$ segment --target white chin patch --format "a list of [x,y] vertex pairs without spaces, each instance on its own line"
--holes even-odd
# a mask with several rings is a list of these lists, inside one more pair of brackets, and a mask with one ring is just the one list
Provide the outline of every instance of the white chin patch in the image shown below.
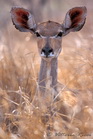
[[[54,57],[54,54],[51,52],[48,56],[48,58]],[[45,53],[43,51],[41,54],[41,57],[46,57]]]
[[43,58],[45,56],[44,52],[42,52],[41,55]]
[[49,55],[49,57],[53,57],[55,55],[51,52]]

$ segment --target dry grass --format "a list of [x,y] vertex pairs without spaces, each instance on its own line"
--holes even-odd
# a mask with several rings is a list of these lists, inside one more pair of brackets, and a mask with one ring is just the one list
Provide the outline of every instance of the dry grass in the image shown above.
[[7,26],[2,32],[0,44],[0,139],[75,139],[79,138],[86,139],[93,139],[93,50],[92,46],[93,42],[93,28],[91,22],[90,15],[85,27],[80,33],[73,33],[64,38],[63,39],[63,49],[62,53],[59,57],[58,79],[61,84],[63,84],[63,89],[61,90],[56,98],[59,97],[59,101],[54,101],[48,108],[44,105],[42,100],[42,108],[38,105],[39,101],[39,97],[37,97],[38,87],[38,82],[37,82],[40,63],[40,58],[37,51],[35,39],[33,36],[31,39],[31,35],[27,33],[23,33],[23,34],[19,32],[14,30],[12,24]]

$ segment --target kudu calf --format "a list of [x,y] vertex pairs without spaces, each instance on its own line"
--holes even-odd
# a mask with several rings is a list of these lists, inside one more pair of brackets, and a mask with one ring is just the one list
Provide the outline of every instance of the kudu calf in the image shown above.
[[[18,30],[22,32],[28,32],[32,33],[37,36],[37,40],[38,50],[41,57],[41,63],[39,76],[38,80],[39,88],[40,91],[44,97],[44,98],[50,95],[54,98],[57,95],[58,91],[57,92],[58,86],[57,77],[58,61],[58,57],[62,49],[62,44],[61,46],[62,38],[64,36],[71,32],[80,31],[85,23],[87,10],[86,11],[86,7],[76,7],[71,9],[67,12],[64,20],[62,24],[53,21],[49,21],[37,24],[34,19],[34,16],[27,10],[23,8],[19,7],[13,7],[11,11],[11,16],[13,23]],[[32,45],[31,47],[33,47]]]

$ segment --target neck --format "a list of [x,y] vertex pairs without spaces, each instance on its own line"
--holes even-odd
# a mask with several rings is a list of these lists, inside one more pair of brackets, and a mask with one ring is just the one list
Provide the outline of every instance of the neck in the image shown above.
[[55,92],[56,91],[57,79],[57,71],[58,63],[57,58],[54,58],[50,60],[50,61],[45,59],[41,59],[41,63],[39,77],[39,84],[40,88],[39,86],[40,90],[45,91],[45,89],[50,89],[51,87],[54,88]]

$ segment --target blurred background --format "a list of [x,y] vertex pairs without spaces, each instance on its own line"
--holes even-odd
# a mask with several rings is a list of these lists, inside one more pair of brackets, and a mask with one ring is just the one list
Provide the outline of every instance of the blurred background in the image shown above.
[[[79,95],[79,99],[82,99],[82,106],[79,106],[84,108],[84,111],[79,113],[79,116],[77,116],[77,123],[72,122],[72,126],[71,130],[75,128],[79,128],[82,132],[86,132],[86,131],[92,135],[93,127],[90,122],[93,120],[93,21],[92,17],[93,11],[93,0],[0,0],[0,89],[1,107],[0,108],[3,113],[4,114],[0,113],[1,118],[1,123],[4,123],[5,113],[9,113],[8,116],[17,108],[15,107],[20,105],[22,101],[19,96],[20,90],[25,93],[28,97],[29,102],[32,102],[34,96],[36,91],[36,86],[37,82],[40,63],[40,57],[38,54],[36,39],[37,38],[29,33],[24,33],[17,31],[12,23],[10,12],[12,6],[18,6],[23,7],[31,11],[31,12],[35,17],[36,22],[39,23],[44,21],[51,20],[62,23],[65,17],[66,12],[70,9],[74,7],[82,6],[86,6],[87,10],[87,17],[86,22],[82,30],[78,32],[71,33],[64,37],[62,44],[63,48],[58,60],[59,60],[58,77],[59,82],[78,93]],[[25,132],[21,132],[25,137],[25,133],[27,133],[27,139],[35,139],[34,135],[30,137],[29,133],[26,130]],[[42,138],[41,131],[40,134],[41,136],[36,138]],[[14,128],[9,131],[16,131]],[[37,116],[33,124],[34,125],[36,121]],[[78,122],[80,125],[76,126]],[[15,92],[19,90],[19,93]],[[30,126],[29,129],[33,129]],[[39,128],[37,126],[37,131]],[[77,97],[74,99],[77,100]],[[66,102],[69,99],[67,98]],[[3,101],[3,97],[5,101]],[[73,107],[71,104],[71,108]],[[6,129],[7,131],[7,126]]]

